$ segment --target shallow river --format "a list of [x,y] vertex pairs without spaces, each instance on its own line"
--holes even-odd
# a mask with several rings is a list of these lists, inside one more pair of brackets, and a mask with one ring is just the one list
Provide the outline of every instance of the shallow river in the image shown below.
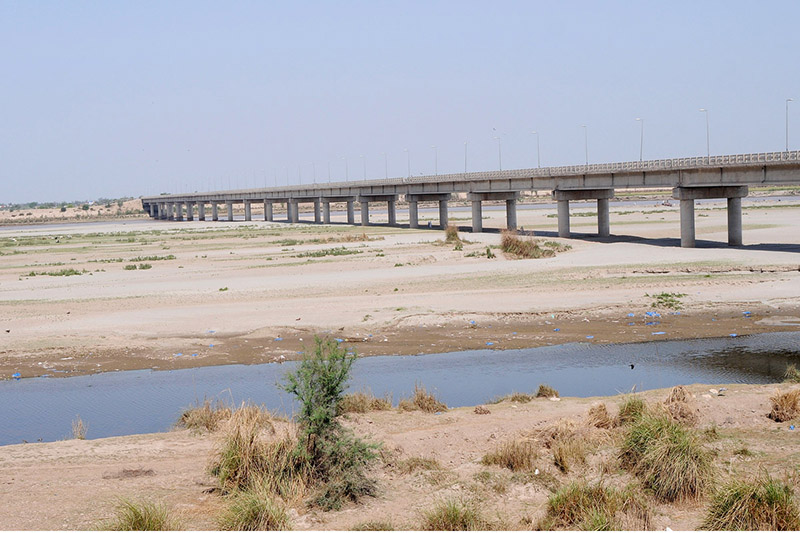
[[[411,394],[416,382],[433,391],[450,407],[476,405],[515,391],[532,392],[543,382],[555,387],[564,396],[591,397],[638,390],[668,387],[679,384],[768,383],[780,381],[788,363],[800,364],[800,331],[731,338],[612,345],[572,344],[508,351],[486,350],[414,356],[380,356],[360,359],[354,364],[350,390],[369,389],[378,396],[392,394],[395,402]],[[291,398],[277,387],[296,363],[283,364],[235,365],[168,371],[127,371],[66,378],[36,378],[0,381],[0,445],[67,438],[71,432],[71,421],[78,415],[88,426],[88,439],[169,430],[184,408],[205,398],[262,403],[275,412],[292,413],[294,406]]]

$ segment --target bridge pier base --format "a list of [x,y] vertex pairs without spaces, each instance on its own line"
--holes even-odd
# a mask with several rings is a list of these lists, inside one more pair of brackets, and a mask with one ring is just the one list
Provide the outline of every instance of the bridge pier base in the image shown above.
[[369,226],[369,202],[364,199],[360,199],[361,219],[361,226]]
[[517,229],[517,216],[516,207],[517,199],[507,199],[506,202],[506,207],[507,229],[514,231]]
[[186,205],[186,220],[189,221],[193,221],[194,219],[194,202],[187,202]]
[[388,226],[396,226],[396,201],[393,199],[387,201],[388,219]]
[[264,220],[268,222],[273,222],[273,202],[264,199],[263,205],[264,203]]
[[354,200],[348,199],[346,202],[347,219],[347,223],[351,225],[355,225],[355,217],[354,204]]
[[418,202],[415,200],[409,200],[407,194],[406,199],[408,200],[409,210],[409,228],[415,229],[419,227],[418,208]]
[[228,201],[227,203],[226,201],[227,215],[227,220],[232,222],[234,219],[233,201]]
[[183,221],[183,203],[179,202],[175,204],[175,220],[178,221]]
[[198,211],[198,220],[202,221],[206,221],[205,204],[204,202],[199,202],[197,203]]
[[219,203],[211,201],[212,215],[212,221],[218,221],[219,219],[219,215],[218,204]]
[[320,201],[319,199],[315,199],[313,203],[314,209],[314,222],[319,224],[322,220],[321,215],[321,210]]
[[482,201],[506,201],[506,213],[507,229],[511,230],[515,230],[517,225],[516,204],[520,192],[514,191],[488,191],[486,192],[471,192],[467,194],[467,199],[472,202],[472,232],[477,233],[482,232]]
[[389,223],[391,225],[396,223],[396,215],[393,211],[397,201],[398,195],[388,194],[382,194],[380,195],[359,195],[357,198],[361,205],[361,225],[364,226],[370,225],[369,216],[369,202],[387,202]]
[[331,224],[331,216],[330,201],[323,200],[322,205],[322,218],[323,224]]
[[439,225],[441,229],[445,229],[449,223],[448,212],[448,199],[443,199],[438,201],[439,213]]
[[569,202],[572,200],[589,200],[593,199],[597,201],[598,225],[598,236],[602,237],[606,237],[610,236],[610,227],[609,200],[614,197],[614,189],[557,189],[553,191],[553,196],[557,203],[558,225],[558,236],[562,238],[568,238],[571,236],[569,215]]
[[471,204],[472,208],[472,233],[478,233],[482,232],[482,204],[481,200],[472,200]]
[[252,212],[251,203],[249,200],[245,200],[244,203],[245,217],[245,221],[251,221],[252,219]]
[[288,221],[291,223],[299,223],[299,203],[295,200],[291,200],[287,203]]
[[688,248],[696,247],[695,231],[694,200],[699,199],[705,199],[726,198],[728,213],[728,245],[733,246],[741,246],[743,242],[742,221],[742,198],[747,196],[749,192],[748,186],[700,186],[696,187],[677,187],[673,189],[672,197],[680,202],[681,247]]

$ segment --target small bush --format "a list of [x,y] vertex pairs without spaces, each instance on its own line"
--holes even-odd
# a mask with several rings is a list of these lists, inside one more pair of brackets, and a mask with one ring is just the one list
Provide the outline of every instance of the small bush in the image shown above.
[[601,484],[591,485],[586,482],[573,482],[559,490],[548,499],[545,518],[538,524],[538,529],[547,530],[561,529],[574,530],[645,530],[650,528],[650,510],[637,494],[636,489],[628,488],[621,491]]
[[784,376],[784,381],[791,383],[800,383],[800,370],[793,364],[789,364],[786,369]]
[[776,481],[766,475],[754,481],[732,480],[715,492],[700,529],[715,530],[765,531],[795,531],[800,529],[800,517],[792,489],[784,483]]
[[778,392],[769,399],[772,405],[772,410],[767,416],[771,419],[777,422],[782,422],[791,420],[797,417],[800,412],[800,389],[796,389],[785,393]]
[[577,466],[586,464],[586,443],[584,439],[576,436],[568,438],[558,438],[551,447],[553,453],[555,466],[564,473],[568,473]]
[[401,461],[396,465],[399,471],[404,474],[409,474],[414,472],[417,470],[438,470],[442,468],[436,459],[420,457],[412,457]]
[[262,489],[247,491],[237,492],[229,496],[226,509],[218,521],[218,525],[221,530],[240,531],[270,531],[291,529],[291,524],[286,510],[283,504],[271,497],[268,492]]
[[137,270],[137,265],[133,264],[126,264],[128,265],[124,265],[123,269],[127,271],[130,271]]
[[178,529],[178,524],[170,515],[165,506],[146,501],[140,502],[135,502],[131,500],[124,499],[118,504],[115,518],[101,528],[114,531],[169,531]]
[[461,243],[462,241],[459,235],[458,227],[454,225],[448,225],[445,229],[445,233],[446,237],[445,242],[448,244],[454,244]]
[[692,397],[686,388],[679,385],[671,389],[670,393],[664,403],[666,410],[673,420],[688,425],[693,425],[697,423],[698,417],[694,409],[689,404]]
[[510,254],[518,258],[531,258],[554,257],[556,252],[551,248],[541,248],[535,240],[529,239],[521,239],[514,231],[503,231],[501,237],[501,243],[500,247],[503,252]]
[[647,409],[646,403],[639,396],[631,395],[625,399],[620,407],[617,417],[617,423],[620,425],[628,425],[637,421],[646,413]]
[[374,411],[389,410],[392,406],[390,398],[378,398],[368,391],[363,392],[358,392],[344,395],[341,400],[339,407],[341,413],[364,413]]
[[76,416],[76,417],[72,422],[72,434],[74,439],[81,440],[85,440],[88,428],[88,426],[81,420],[80,416]]
[[693,431],[682,426],[666,416],[643,415],[631,425],[625,438],[620,455],[621,464],[641,479],[646,486],[650,488],[659,499],[666,501],[693,499],[701,496],[713,477],[713,466],[710,453],[703,447],[698,437]]
[[651,307],[657,308],[659,307],[677,310],[683,308],[681,298],[685,297],[687,294],[679,293],[672,293],[662,292],[662,293],[651,295],[646,294],[645,296],[651,297],[654,301],[652,302]]
[[492,452],[487,454],[481,459],[481,463],[485,465],[495,465],[515,471],[530,471],[534,469],[534,462],[538,457],[538,452],[533,443],[527,440],[519,440],[517,441],[510,441],[502,444]]
[[488,530],[492,528],[475,504],[453,499],[438,502],[431,510],[423,513],[423,520],[420,529],[427,531],[469,531]]
[[152,268],[152,265],[148,263],[139,263],[138,265],[138,269],[141,270],[148,270]]
[[402,411],[410,411],[419,410],[430,413],[444,412],[448,409],[446,404],[438,400],[434,394],[429,392],[420,384],[416,384],[413,396],[409,399],[403,399],[399,402],[398,407]]
[[209,399],[205,399],[203,404],[190,407],[184,410],[180,416],[176,424],[179,427],[183,427],[188,429],[214,431],[216,430],[221,422],[230,418],[232,412],[231,408],[222,402],[218,401],[214,406]]
[[588,422],[591,426],[602,429],[610,429],[614,427],[614,419],[609,414],[606,405],[602,403],[596,403],[591,406],[587,416]]
[[559,394],[557,390],[553,388],[546,384],[540,384],[537,391],[536,395],[537,399],[542,397],[547,398],[559,397]]

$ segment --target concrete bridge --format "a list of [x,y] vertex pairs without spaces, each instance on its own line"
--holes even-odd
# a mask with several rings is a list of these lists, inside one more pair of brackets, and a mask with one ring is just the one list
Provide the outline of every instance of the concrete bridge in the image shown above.
[[330,203],[346,203],[347,223],[355,224],[355,203],[360,204],[360,225],[369,225],[370,204],[387,203],[389,225],[397,225],[396,204],[401,194],[407,202],[410,228],[418,228],[418,207],[420,203],[437,203],[439,208],[439,223],[444,228],[448,222],[448,201],[457,193],[465,193],[472,206],[472,232],[482,232],[482,201],[505,201],[507,228],[516,229],[516,204],[521,192],[550,190],[557,203],[559,237],[570,237],[569,202],[576,200],[597,200],[598,236],[610,237],[609,203],[617,189],[672,188],[672,197],[680,202],[680,231],[682,247],[695,247],[694,201],[698,199],[726,198],[728,213],[728,245],[742,245],[742,198],[748,196],[748,186],[777,186],[800,185],[800,151],[779,152],[670,159],[644,161],[451,174],[331,183],[322,183],[254,189],[164,195],[142,198],[143,207],[153,218],[175,220],[206,219],[206,205],[210,205],[212,220],[219,220],[220,205],[224,204],[227,221],[233,221],[234,204],[244,204],[244,220],[252,220],[251,206],[255,203],[263,203],[265,221],[273,221],[273,204],[286,204],[287,221],[299,222],[299,203],[313,203],[314,223],[330,223]]

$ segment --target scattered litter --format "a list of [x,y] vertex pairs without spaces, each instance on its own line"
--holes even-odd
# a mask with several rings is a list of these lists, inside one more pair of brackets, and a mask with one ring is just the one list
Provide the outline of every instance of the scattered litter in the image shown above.
[[709,389],[709,393],[710,393],[714,395],[718,395],[719,393],[720,392],[716,389]]
[[660,321],[654,321],[650,322],[646,322],[646,324],[644,325],[651,326],[652,326],[660,324]]
[[635,314],[633,313],[628,313],[627,316],[630,317],[635,317]]
[[635,322],[630,322],[629,321],[628,326],[634,326],[635,324]]
[[592,335],[588,335],[587,334],[586,339],[592,339],[595,337]]
[[337,343],[341,343],[345,341],[344,340],[340,338],[336,338],[334,339]]
[[283,340],[282,337],[277,337],[273,340],[276,341],[281,341]]
[[559,397],[550,397],[549,400],[553,402],[560,402],[561,400],[561,398]]
[[681,314],[680,311],[676,311],[671,314],[675,315],[679,315]]
[[552,331],[559,332],[560,330],[560,328],[554,328],[554,330]]
[[795,426],[794,425],[790,425],[789,428],[789,430],[794,430],[795,428]]
[[191,356],[193,357],[197,357],[198,355],[198,353],[192,353]]
[[213,334],[217,332],[214,330],[208,330],[209,335],[210,334]]
[[212,348],[214,347],[214,344],[210,344],[209,347]]
[[716,321],[717,319],[716,318],[712,318],[712,321]]
[[731,332],[730,337],[737,337],[737,334],[736,333],[732,333]]
[[16,380],[20,380],[21,376],[22,375],[18,372],[17,372],[13,374],[12,375],[11,377]]
[[477,324],[476,323],[476,321],[474,320],[470,320],[470,324],[473,325]]
[[183,353],[178,353],[174,354],[174,357],[179,357],[183,355]]
[[651,317],[661,317],[660,313],[653,311],[649,311],[645,313],[646,316]]
[[540,472],[538,468],[536,468],[534,472],[534,475],[539,475],[540,473]]
[[491,346],[495,344],[494,342],[486,342],[486,343],[487,346]]
[[652,335],[663,335],[667,333],[663,331],[658,331],[660,332],[652,332]]
[[746,315],[751,315],[751,312],[749,311],[743,311],[743,313],[741,314]]

